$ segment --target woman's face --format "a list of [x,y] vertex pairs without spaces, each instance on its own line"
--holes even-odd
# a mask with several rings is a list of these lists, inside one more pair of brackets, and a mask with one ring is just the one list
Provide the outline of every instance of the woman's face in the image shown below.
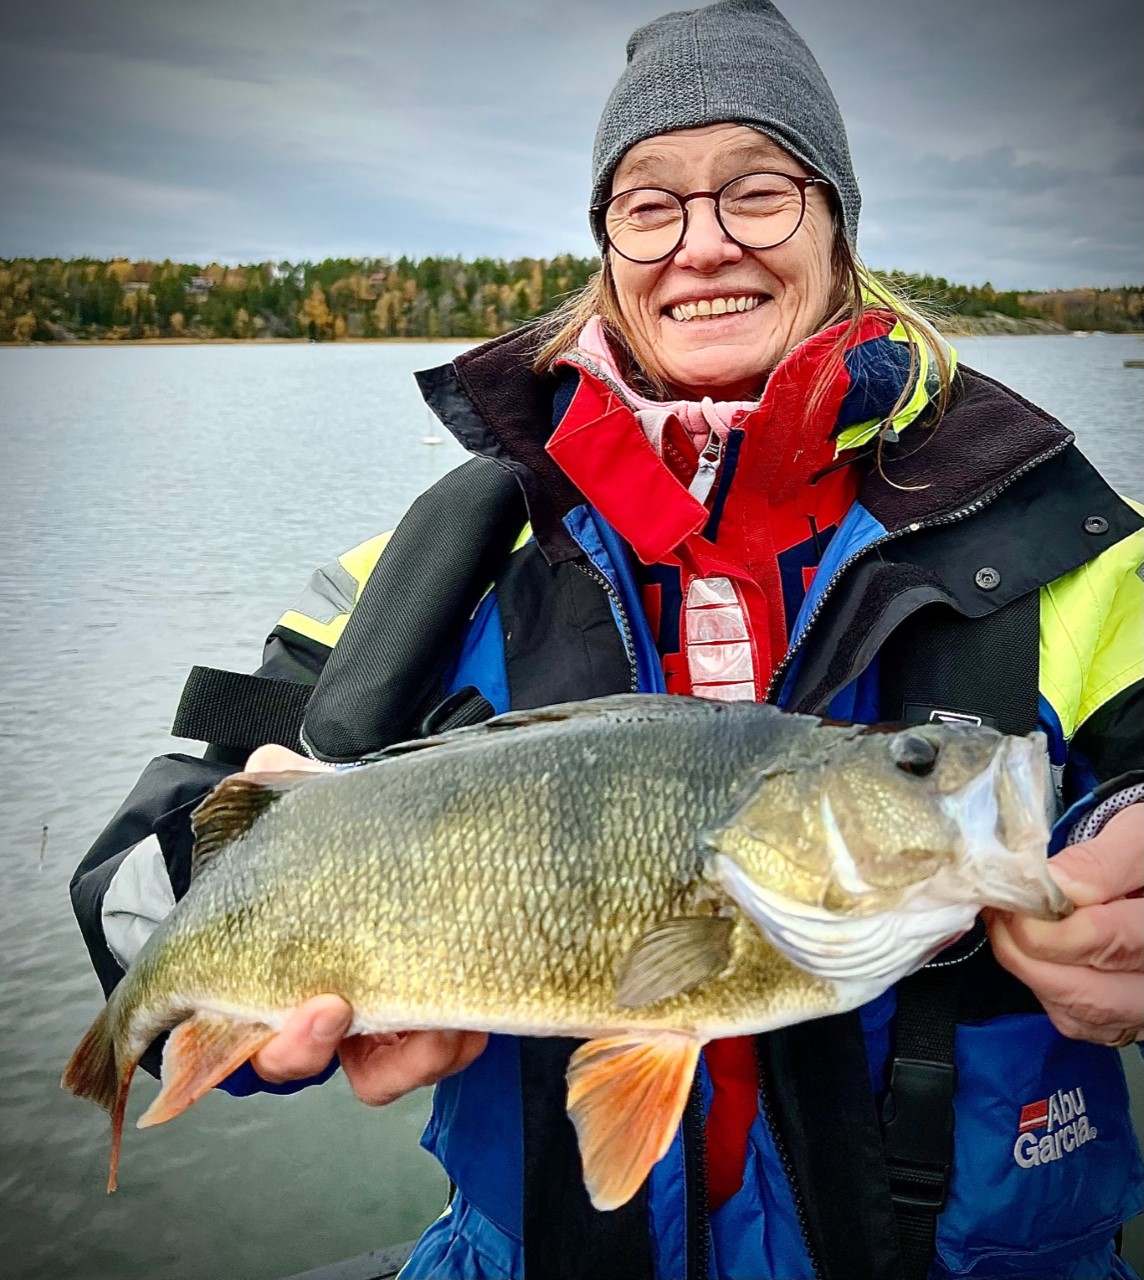
[[[796,345],[817,330],[826,317],[833,287],[831,264],[833,220],[825,188],[817,184],[806,189],[806,215],[796,234],[778,247],[760,250],[742,248],[721,231],[712,200],[700,199],[689,203],[686,237],[669,258],[650,264],[634,264],[610,250],[610,264],[621,313],[638,360],[647,371],[664,378],[676,395],[725,400],[758,398],[770,371]],[[662,187],[683,195],[698,190],[715,190],[737,176],[764,169],[809,177],[807,170],[770,138],[746,126],[723,124],[663,134],[635,145],[625,154],[613,178],[612,193],[640,186]],[[752,310],[682,319],[672,312],[682,304],[745,297],[758,300]]]

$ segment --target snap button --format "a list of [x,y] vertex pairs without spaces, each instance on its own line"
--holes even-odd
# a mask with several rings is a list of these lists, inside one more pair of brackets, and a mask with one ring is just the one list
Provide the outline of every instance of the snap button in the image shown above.
[[1107,532],[1109,528],[1109,524],[1108,520],[1101,516],[1093,515],[1086,518],[1083,522],[1083,528],[1086,533],[1093,535],[1099,535]]
[[986,566],[978,570],[975,576],[976,585],[983,590],[993,590],[1001,584],[1001,575],[995,567]]

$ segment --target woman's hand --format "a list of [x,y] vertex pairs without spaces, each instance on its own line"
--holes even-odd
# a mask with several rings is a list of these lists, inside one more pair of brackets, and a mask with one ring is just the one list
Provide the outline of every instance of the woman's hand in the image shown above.
[[1035,992],[1056,1028],[1068,1037],[1120,1047],[1144,1035],[1144,909],[1144,804],[1136,803],[1113,816],[1093,840],[1066,848],[1048,863],[1051,874],[1078,909],[1066,919],[1052,923],[996,911],[986,912],[986,921],[997,960]]
[[336,1052],[355,1095],[369,1105],[382,1106],[417,1088],[431,1084],[468,1066],[486,1046],[487,1034],[464,1031],[421,1031],[347,1036],[354,1015],[351,1006],[338,995],[319,995],[303,1003],[291,1014],[282,1030],[251,1059],[256,1072],[271,1084],[315,1076],[327,1067]]
[[[354,1015],[350,1004],[335,994],[314,996],[295,1009],[284,1026],[251,1060],[256,1073],[272,1084],[319,1075],[337,1054],[344,1072],[358,1098],[369,1105],[383,1105],[419,1087],[431,1084],[468,1066],[486,1046],[487,1034],[464,1031],[423,1031],[347,1036]],[[330,767],[271,743],[258,749],[249,757],[244,771],[259,773],[300,770],[324,771]]]

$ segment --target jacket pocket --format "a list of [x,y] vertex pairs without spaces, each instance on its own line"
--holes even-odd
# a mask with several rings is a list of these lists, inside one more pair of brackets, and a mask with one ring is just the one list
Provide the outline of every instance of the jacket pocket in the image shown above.
[[1121,1223],[1143,1207],[1141,1156],[1131,1123],[1125,1078],[1118,1051],[1062,1037],[1044,1015],[1022,1014],[958,1027],[956,1050],[958,1072],[954,1161],[949,1202],[937,1225],[938,1272],[956,1275],[1044,1277],[1074,1274],[1070,1265],[1109,1241]]

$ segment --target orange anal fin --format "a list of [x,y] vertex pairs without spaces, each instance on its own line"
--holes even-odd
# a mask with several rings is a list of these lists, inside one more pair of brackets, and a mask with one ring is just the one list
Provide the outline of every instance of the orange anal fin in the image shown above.
[[639,1189],[655,1164],[666,1154],[681,1120],[702,1045],[697,1039],[674,1031],[609,1037],[589,1041],[573,1054],[568,1069],[568,1111],[578,1135],[585,1182],[592,1204],[599,1210],[615,1209],[628,1201]]
[[241,1022],[216,1014],[200,1012],[181,1023],[172,1032],[163,1051],[161,1075],[162,1087],[159,1094],[137,1122],[139,1128],[145,1128],[168,1121],[191,1105],[255,1053],[273,1037],[275,1030],[262,1023]]

